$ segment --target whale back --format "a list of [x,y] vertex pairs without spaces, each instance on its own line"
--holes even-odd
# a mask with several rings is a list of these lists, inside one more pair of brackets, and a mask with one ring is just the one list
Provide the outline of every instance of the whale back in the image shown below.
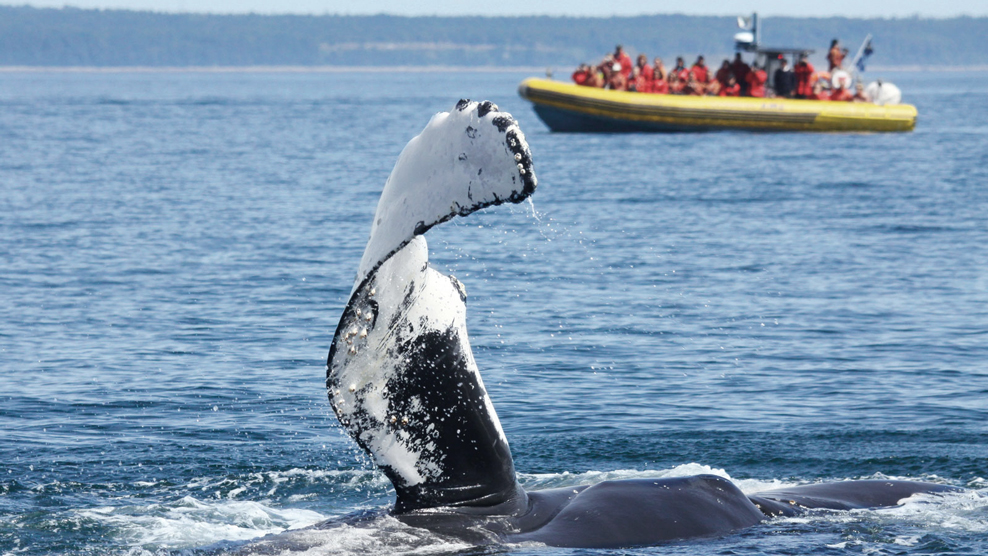
[[461,102],[452,113],[434,117],[425,130],[405,148],[384,189],[356,285],[336,331],[327,361],[327,384],[331,405],[341,424],[393,483],[397,494],[396,513],[441,506],[491,506],[510,501],[520,492],[508,444],[480,375],[469,343],[466,325],[466,290],[460,282],[429,267],[427,243],[421,234],[435,224],[497,203],[522,201],[534,190],[536,182],[527,145],[512,116],[498,112],[493,104]]

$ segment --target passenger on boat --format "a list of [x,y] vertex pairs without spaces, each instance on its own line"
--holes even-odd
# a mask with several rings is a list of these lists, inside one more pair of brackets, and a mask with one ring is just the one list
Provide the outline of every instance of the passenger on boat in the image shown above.
[[740,96],[740,86],[733,75],[729,73],[727,83],[718,91],[718,96],[727,97],[735,97]]
[[789,66],[788,61],[785,57],[780,55],[781,60],[780,67],[774,72],[774,83],[775,95],[778,97],[789,98],[794,95],[796,88],[796,78],[795,74]]
[[607,88],[614,90],[624,91],[628,89],[628,80],[623,73],[621,64],[614,62],[610,69],[610,74],[604,73],[607,77]]
[[727,86],[729,78],[734,75],[729,61],[726,58],[722,63],[721,67],[716,72],[714,77],[715,81],[719,83],[721,89]]
[[756,64],[753,64],[750,71],[747,73],[746,80],[748,84],[748,89],[747,96],[763,98],[766,94],[766,89],[765,85],[767,81],[767,74],[765,70],[761,68]]
[[677,57],[676,62],[676,66],[669,73],[669,88],[671,93],[676,94],[680,94],[684,93],[689,74],[689,72],[685,67],[683,57]]
[[854,100],[854,96],[851,92],[846,89],[842,87],[838,87],[830,92],[830,100],[835,101],[846,101],[848,102]]
[[854,96],[852,100],[855,102],[872,102],[871,98],[868,95],[865,91],[863,83],[858,82],[855,87],[855,92]]
[[614,59],[620,66],[620,70],[626,81],[629,80],[633,72],[634,65],[629,55],[624,50],[621,44],[615,46]]
[[735,54],[735,58],[732,64],[732,71],[738,83],[741,87],[742,94],[747,95],[747,75],[750,70],[750,68],[743,60],[740,52]]
[[600,88],[605,88],[606,82],[602,68],[600,65],[590,68],[590,75],[588,79],[587,85],[591,87]]
[[591,86],[592,84],[594,69],[589,66],[590,65],[585,63],[580,65],[578,69],[572,74],[572,79],[577,85],[586,86]]
[[698,81],[695,75],[689,71],[683,92],[686,94],[693,96],[703,96],[706,92],[706,87]]
[[661,59],[657,57],[654,59],[653,74],[653,80],[650,91],[651,93],[666,94],[670,92],[668,79],[668,73]]
[[824,91],[822,80],[818,80],[813,86],[810,95],[805,98],[812,100],[823,100],[827,101],[831,100],[830,95]]
[[815,69],[809,62],[805,53],[800,55],[800,59],[794,70],[796,81],[796,98],[810,98],[813,94],[813,82],[812,77],[814,74]]
[[667,76],[668,72],[661,58],[657,57],[653,61],[653,78],[656,80],[667,80]]
[[690,70],[690,72],[698,83],[705,89],[710,80],[710,74],[709,69],[705,64],[704,56],[700,55]]
[[635,91],[647,93],[651,91],[652,85],[654,78],[654,70],[648,63],[648,57],[644,54],[639,54],[637,58],[637,64],[635,70]]
[[832,73],[836,69],[841,69],[843,60],[849,51],[840,47],[838,39],[834,38],[832,41],[827,57],[829,65],[828,72]]

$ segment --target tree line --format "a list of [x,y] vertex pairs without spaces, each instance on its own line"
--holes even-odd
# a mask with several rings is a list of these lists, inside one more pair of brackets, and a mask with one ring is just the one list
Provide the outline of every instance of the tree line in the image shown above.
[[[619,43],[632,53],[640,52],[667,58],[705,54],[709,60],[733,52],[732,36],[738,31],[734,17],[663,15],[600,18],[535,16],[513,17],[409,17],[388,15],[352,16],[172,14],[122,10],[58,9],[0,6],[0,66],[251,66],[255,65],[342,66],[552,66],[565,69],[586,61],[595,61]],[[761,19],[763,45],[815,48],[820,56],[834,37],[853,50],[868,33],[874,34],[872,63],[883,65],[984,65],[988,59],[988,17],[862,19],[773,17]]]

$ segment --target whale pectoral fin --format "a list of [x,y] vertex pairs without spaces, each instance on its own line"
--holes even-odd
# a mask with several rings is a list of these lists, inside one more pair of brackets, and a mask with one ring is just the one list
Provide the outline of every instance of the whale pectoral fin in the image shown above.
[[549,522],[538,530],[507,536],[510,542],[534,541],[561,547],[607,548],[645,546],[675,540],[722,535],[760,522],[765,517],[734,484],[712,474],[685,478],[608,481],[596,484],[582,491]]
[[953,492],[962,492],[960,488],[930,483],[894,480],[856,480],[798,486],[756,493],[751,499],[770,515],[792,515],[804,509],[825,509],[844,510],[889,507],[898,505],[901,501],[916,494],[939,494]]
[[376,269],[352,296],[337,329],[328,360],[327,383],[331,404],[342,425],[392,481],[397,493],[396,512],[448,505],[495,505],[515,496],[518,489],[509,447],[480,376],[467,336],[465,294],[459,282],[428,267],[425,239],[418,236]]

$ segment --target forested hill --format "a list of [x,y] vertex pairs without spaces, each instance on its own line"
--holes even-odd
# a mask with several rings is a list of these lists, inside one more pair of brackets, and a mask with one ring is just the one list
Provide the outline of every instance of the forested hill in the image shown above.
[[[0,66],[192,66],[319,65],[364,66],[436,65],[457,66],[551,66],[567,68],[584,61],[597,60],[620,42],[633,54],[639,52],[670,58],[680,54],[689,57],[702,52],[712,59],[732,52],[732,36],[738,31],[734,17],[669,15],[599,18],[546,17],[452,17],[249,15],[170,14],[117,10],[48,9],[0,6]],[[839,37],[852,52],[868,32],[875,36],[872,63],[885,66],[916,65],[988,65],[988,18],[919,19],[775,18],[762,19],[762,43],[771,46],[795,46],[815,48],[820,57],[832,38]]]

